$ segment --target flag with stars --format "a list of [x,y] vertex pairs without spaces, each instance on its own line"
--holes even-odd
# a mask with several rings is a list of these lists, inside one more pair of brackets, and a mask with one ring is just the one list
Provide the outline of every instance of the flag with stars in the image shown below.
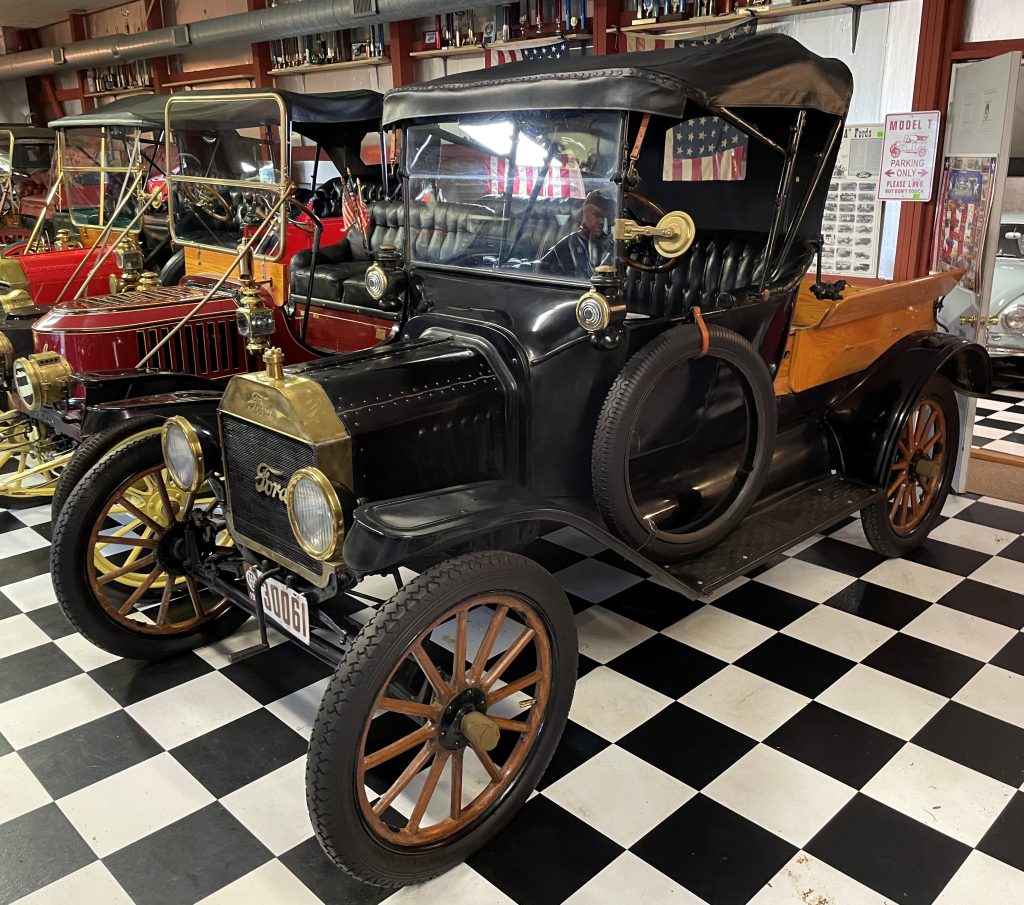
[[747,137],[739,130],[719,117],[707,116],[685,121],[667,131],[663,161],[663,181],[717,181],[740,180],[745,179],[748,143]]
[[485,67],[490,67],[518,61],[561,59],[569,56],[569,41],[562,39],[554,39],[527,45],[518,44],[494,45],[487,47],[485,54]]
[[639,52],[677,47],[699,47],[717,45],[737,38],[755,34],[757,30],[757,19],[751,16],[749,20],[726,29],[720,29],[714,32],[679,38],[677,35],[650,35],[631,33],[625,33],[626,52]]

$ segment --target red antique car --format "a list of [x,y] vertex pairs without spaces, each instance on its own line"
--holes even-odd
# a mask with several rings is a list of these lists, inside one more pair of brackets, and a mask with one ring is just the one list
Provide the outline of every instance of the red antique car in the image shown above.
[[27,238],[40,208],[40,200],[46,196],[52,182],[55,137],[52,130],[24,124],[0,123],[0,242],[5,244]]
[[[384,174],[376,162],[364,165],[359,156],[363,137],[380,131],[381,96],[369,90],[307,97],[285,92],[241,91],[181,95],[167,103],[168,145],[181,161],[169,174],[171,232],[187,273],[178,286],[162,286],[141,277],[141,255],[130,250],[118,255],[125,269],[118,278],[135,290],[59,303],[33,325],[36,354],[17,359],[8,378],[15,408],[0,418],[0,499],[7,503],[48,498],[81,440],[113,426],[115,435],[139,429],[124,417],[124,399],[172,393],[196,401],[219,395],[225,378],[250,369],[252,336],[272,330],[295,360],[307,360],[323,353],[366,348],[392,335],[398,316],[314,298],[308,308],[303,298],[317,287],[313,247],[324,260],[347,255],[339,176],[312,190],[296,190],[288,175],[291,131],[321,145],[339,170],[354,172],[371,200],[384,197]],[[251,245],[252,259],[245,273],[234,275],[240,241]],[[357,265],[359,289],[367,262]],[[87,461],[94,442],[75,462]],[[300,212],[292,220],[283,215],[287,209]]]

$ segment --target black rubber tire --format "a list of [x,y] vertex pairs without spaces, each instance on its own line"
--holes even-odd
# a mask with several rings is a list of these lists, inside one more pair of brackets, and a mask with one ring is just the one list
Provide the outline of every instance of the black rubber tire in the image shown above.
[[171,255],[160,270],[159,275],[159,284],[162,286],[177,286],[186,275],[185,256],[184,249],[180,249]]
[[[422,573],[381,607],[340,662],[325,691],[312,732],[306,772],[307,803],[312,824],[323,849],[336,865],[363,882],[390,888],[426,881],[463,862],[498,833],[521,807],[542,776],[559,741],[572,700],[578,661],[576,626],[565,594],[551,575],[533,561],[516,554],[488,551],[452,558]],[[490,591],[503,592],[532,602],[550,630],[554,671],[548,712],[537,740],[512,787],[468,829],[450,842],[401,853],[382,844],[363,822],[355,787],[356,759],[361,756],[362,733],[378,692],[409,644],[445,611],[472,596]]]
[[97,646],[117,656],[142,660],[156,660],[182,653],[227,637],[246,621],[248,614],[232,606],[212,622],[181,634],[147,635],[132,631],[109,618],[91,591],[86,569],[86,557],[93,555],[86,542],[105,502],[122,482],[162,461],[160,436],[146,435],[119,447],[94,465],[73,490],[55,525],[50,558],[50,570],[58,604],[75,629]]
[[[863,529],[870,545],[876,552],[889,557],[900,557],[912,551],[923,543],[941,515],[941,511],[950,491],[957,461],[960,423],[959,407],[954,389],[947,379],[935,374],[928,382],[915,402],[915,409],[917,403],[928,397],[934,398],[940,403],[946,422],[946,435],[949,442],[946,451],[942,483],[931,503],[929,511],[919,525],[909,535],[900,535],[894,531],[889,519],[889,504],[887,500],[869,505],[861,513]],[[896,452],[894,443],[893,457],[886,465],[883,481],[888,477]],[[894,428],[896,437],[904,429],[906,418]]]
[[649,394],[669,370],[681,362],[697,358],[702,345],[698,326],[690,324],[669,329],[638,350],[629,360],[613,384],[603,405],[594,436],[591,467],[594,498],[608,527],[629,544],[660,562],[678,561],[716,545],[736,527],[757,501],[769,472],[776,439],[778,413],[772,378],[761,356],[747,340],[734,331],[717,326],[708,326],[709,346],[707,356],[726,361],[736,369],[750,387],[758,428],[750,472],[741,489],[719,518],[703,528],[688,532],[653,534],[634,509],[628,483],[628,453],[633,426]]
[[161,426],[164,420],[153,416],[144,416],[119,422],[86,438],[77,448],[68,464],[57,480],[51,503],[51,516],[53,521],[57,520],[73,490],[81,481],[89,470],[110,450],[141,431]]

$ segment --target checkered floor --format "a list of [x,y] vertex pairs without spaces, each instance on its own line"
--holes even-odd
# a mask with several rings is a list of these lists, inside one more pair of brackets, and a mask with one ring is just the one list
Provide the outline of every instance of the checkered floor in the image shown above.
[[972,445],[977,448],[985,448],[995,452],[1001,452],[1024,457],[1024,372],[1018,365],[1015,369],[999,368],[996,373],[995,391],[989,398],[977,400],[977,404]]
[[[73,633],[55,604],[47,570],[48,514],[44,508],[0,514],[0,902],[90,905],[238,905],[342,903],[620,903],[808,905],[1023,902],[1024,883],[1024,507],[962,497],[950,500],[932,539],[908,561],[886,561],[868,549],[857,520],[807,542],[705,605],[693,604],[642,577],[593,542],[564,530],[535,543],[532,553],[563,582],[577,615],[583,657],[568,730],[539,791],[492,846],[428,886],[391,893],[358,884],[330,865],[313,838],[305,808],[303,770],[306,741],[328,671],[317,660],[276,636],[271,650],[231,666],[225,654],[253,642],[254,630],[173,661],[151,666],[109,657]],[[390,580],[362,589],[386,596]]]

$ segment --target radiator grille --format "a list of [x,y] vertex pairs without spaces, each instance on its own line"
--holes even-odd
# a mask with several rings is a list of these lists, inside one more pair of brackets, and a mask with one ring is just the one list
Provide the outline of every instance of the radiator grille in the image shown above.
[[[153,367],[215,377],[238,373],[246,369],[244,341],[235,328],[233,317],[206,319],[187,323],[170,341],[160,348],[149,363]],[[173,329],[172,325],[138,329],[136,336],[140,361]]]
[[322,565],[304,553],[295,538],[290,526],[284,502],[256,491],[257,466],[265,465],[281,473],[280,481],[285,484],[297,469],[316,464],[315,450],[309,445],[223,413],[220,417],[225,471],[227,476],[233,525],[243,544],[248,539],[276,552],[275,560],[296,564],[318,574]]

